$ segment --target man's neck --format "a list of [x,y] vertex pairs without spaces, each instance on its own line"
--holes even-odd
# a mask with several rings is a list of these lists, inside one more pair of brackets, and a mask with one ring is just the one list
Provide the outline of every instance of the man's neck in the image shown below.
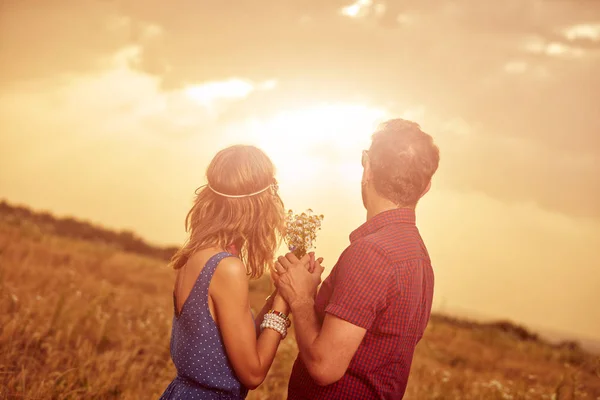
[[398,208],[395,204],[391,203],[387,203],[389,204],[380,204],[379,206],[375,207],[371,207],[367,208],[367,221],[368,221],[377,215],[383,212],[396,209]]
[[372,206],[367,207],[367,221],[368,221],[377,215],[383,212],[393,210],[400,208],[406,208],[415,209],[411,207],[400,207],[392,202],[384,199],[379,200],[374,202]]

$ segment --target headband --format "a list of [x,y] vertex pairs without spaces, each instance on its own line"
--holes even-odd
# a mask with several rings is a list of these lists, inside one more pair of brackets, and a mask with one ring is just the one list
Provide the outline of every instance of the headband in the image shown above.
[[218,195],[229,198],[242,198],[254,196],[264,192],[271,188],[277,186],[274,184],[270,184],[266,187],[265,188],[255,192],[249,194],[237,195],[231,195],[222,193],[217,191],[210,186],[210,184],[208,184],[203,186],[208,187],[211,191]]

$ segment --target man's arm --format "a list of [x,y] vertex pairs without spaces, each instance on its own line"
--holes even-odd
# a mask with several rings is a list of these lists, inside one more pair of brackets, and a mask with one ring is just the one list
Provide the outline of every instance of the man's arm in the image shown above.
[[331,314],[327,314],[321,327],[314,308],[314,301],[308,301],[298,301],[290,305],[294,318],[296,338],[301,358],[315,382],[320,385],[325,386],[336,382],[343,377],[351,361],[366,333],[366,329],[352,324]]
[[277,284],[280,292],[288,302],[294,316],[296,336],[301,357],[313,379],[320,385],[328,385],[342,378],[367,331],[375,320],[378,311],[385,307],[387,288],[390,281],[387,270],[381,267],[388,264],[383,251],[374,244],[366,241],[362,241],[351,245],[341,257],[337,266],[338,270],[330,301],[321,327],[314,308],[314,291],[316,290],[314,274],[306,270],[293,254],[278,258],[286,272],[280,275]]

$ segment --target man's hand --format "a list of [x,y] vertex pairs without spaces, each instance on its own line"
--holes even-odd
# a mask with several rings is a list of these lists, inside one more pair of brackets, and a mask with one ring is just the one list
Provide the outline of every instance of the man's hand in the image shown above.
[[[279,292],[292,308],[295,303],[308,302],[313,302],[316,294],[317,288],[321,281],[321,275],[325,269],[321,266],[322,258],[314,261],[314,253],[309,253],[309,258],[307,263],[304,256],[300,261],[293,253],[289,253],[284,257],[279,257],[276,267],[278,273],[275,279],[275,283]],[[311,272],[311,264],[314,265]]]

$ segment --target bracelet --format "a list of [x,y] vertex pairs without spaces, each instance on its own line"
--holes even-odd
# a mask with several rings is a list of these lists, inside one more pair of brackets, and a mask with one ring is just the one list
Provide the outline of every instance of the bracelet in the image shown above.
[[261,323],[260,328],[261,332],[265,329],[270,329],[274,330],[280,334],[283,340],[287,335],[287,330],[286,325],[273,320],[266,319]]
[[287,320],[280,317],[275,314],[265,314],[264,319],[272,321],[276,321],[282,324],[287,328],[288,328],[291,326],[291,322],[288,318]]
[[272,309],[271,309],[267,312],[269,313],[278,315],[285,319],[288,319],[288,317],[285,313]]
[[270,314],[274,314],[279,316],[284,319],[288,327],[292,326],[291,325],[291,321],[288,315],[287,315],[282,312],[271,309],[268,312],[266,315]]
[[267,313],[263,316],[263,321],[260,326],[261,333],[265,328],[272,329],[280,333],[283,339],[287,336],[287,329],[291,324],[289,318],[282,313],[272,310]]

